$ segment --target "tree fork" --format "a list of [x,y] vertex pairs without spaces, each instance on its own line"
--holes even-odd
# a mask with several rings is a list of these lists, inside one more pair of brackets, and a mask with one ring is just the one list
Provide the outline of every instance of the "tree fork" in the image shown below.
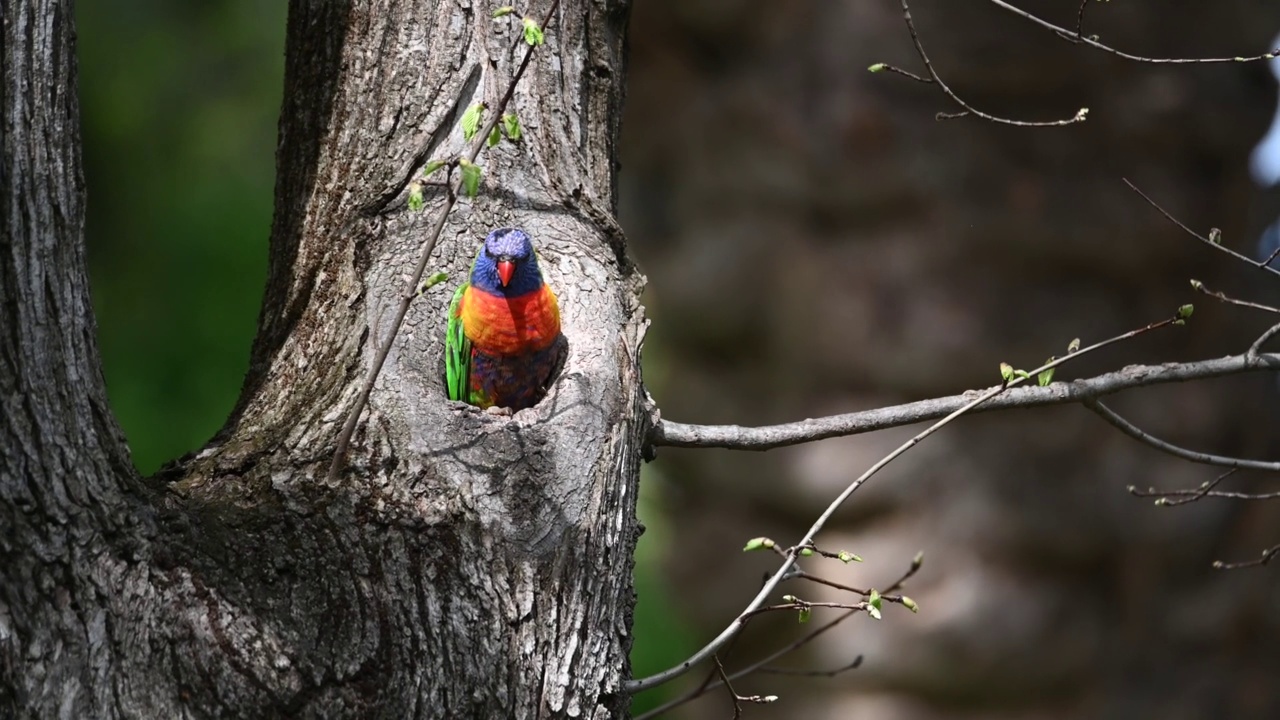
[[[519,26],[489,18],[493,8],[430,3],[292,1],[290,14],[267,288],[243,393],[229,421],[208,446],[146,479],[137,478],[105,399],[84,267],[83,202],[71,10],[67,0],[16,0],[5,5],[4,247],[0,257],[0,525],[0,715],[69,716],[618,717],[626,713],[639,455],[652,420],[637,368],[645,324],[638,298],[643,279],[628,260],[613,223],[616,151],[625,67],[626,2],[565,1],[512,101],[526,137],[487,151],[481,193],[452,214],[431,262],[460,279],[485,231],[499,225],[519,225],[533,234],[562,304],[571,357],[545,401],[509,419],[447,404],[439,376],[448,282],[415,300],[357,430],[343,471],[327,482],[327,461],[415,257],[425,225],[445,198],[428,196],[425,214],[405,211],[405,189],[428,159],[459,154],[458,115],[470,103],[495,100],[522,55],[512,45]],[[517,9],[538,18],[546,3]]]

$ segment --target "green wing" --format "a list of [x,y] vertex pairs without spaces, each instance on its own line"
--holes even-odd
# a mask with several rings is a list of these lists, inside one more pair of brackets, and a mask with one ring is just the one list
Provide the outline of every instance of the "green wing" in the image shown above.
[[450,400],[469,402],[471,353],[471,343],[464,333],[460,313],[461,302],[469,283],[463,283],[455,293],[449,307],[446,334],[445,361],[446,371],[446,390]]

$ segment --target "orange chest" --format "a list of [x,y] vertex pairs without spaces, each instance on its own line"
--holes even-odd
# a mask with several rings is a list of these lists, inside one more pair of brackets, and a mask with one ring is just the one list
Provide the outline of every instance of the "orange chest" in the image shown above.
[[552,344],[560,333],[560,319],[556,296],[545,283],[540,289],[512,298],[491,294],[471,287],[466,290],[461,304],[460,315],[465,334],[475,347],[489,353],[511,355],[544,349]]

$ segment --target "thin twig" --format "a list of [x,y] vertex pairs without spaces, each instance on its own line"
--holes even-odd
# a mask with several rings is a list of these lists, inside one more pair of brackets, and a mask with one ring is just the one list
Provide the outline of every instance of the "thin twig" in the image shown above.
[[1229,570],[1266,565],[1278,554],[1280,554],[1280,545],[1276,545],[1264,551],[1259,559],[1251,561],[1245,561],[1230,563],[1219,561],[1215,561],[1212,566],[1216,569]]
[[797,544],[793,547],[780,567],[741,613],[713,640],[680,664],[651,676],[626,682],[624,686],[626,691],[633,693],[662,684],[683,674],[695,665],[708,659],[743,627],[746,617],[762,606],[765,600],[784,578],[796,560],[800,549],[811,544],[814,538],[846,500],[870,478],[907,451],[956,419],[995,397],[1045,371],[1105,347],[1178,322],[1180,318],[1174,317],[1139,328],[1100,342],[1049,362],[1023,376],[1014,378],[979,395],[922,431],[879,460],[846,487],[825,509]]
[[1077,32],[1053,24],[1037,16],[1001,0],[988,0],[988,2],[1041,26],[1070,41],[1079,42],[1121,58],[1132,61],[1151,64],[1197,64],[1253,62],[1272,59],[1280,52],[1280,48],[1264,54],[1245,57],[1187,58],[1157,58],[1134,55],[1106,45],[1092,38],[1082,35],[1079,29],[1083,21],[1084,8],[1082,3],[1078,16]]
[[1280,324],[1275,324],[1256,339],[1245,354],[1246,359],[1257,359],[1264,344],[1280,332]]
[[1231,297],[1220,291],[1214,291],[1208,288],[1200,280],[1192,280],[1191,284],[1194,290],[1224,303],[1244,307],[1270,312],[1276,314],[1280,314],[1280,309],[1270,306],[1250,301],[1241,300]]
[[[1082,108],[1071,118],[1051,121],[1021,121],[995,116],[979,110],[962,99],[943,81],[934,68],[926,52],[915,27],[907,0],[900,0],[905,23],[914,46],[929,76],[938,86],[944,94],[964,110],[960,113],[937,113],[937,119],[952,119],[972,115],[992,122],[1021,127],[1053,127],[1070,125],[1085,121],[1088,109]],[[911,76],[911,74],[892,67],[892,71]],[[923,81],[918,75],[913,78]],[[891,68],[886,65],[885,69]]]
[[[869,596],[872,588],[863,589],[847,585],[801,570],[794,570],[788,574],[787,579],[801,579],[865,597]],[[879,595],[883,601],[903,604],[903,595],[887,594],[892,591],[887,590]],[[810,603],[815,607],[822,607],[820,603]]]
[[1148,446],[1165,453],[1191,462],[1214,466],[1271,472],[1280,472],[1280,462],[1261,461],[1224,456],[1190,450],[1157,438],[1133,424],[1104,405],[1095,398],[1090,398],[1083,401],[1084,406],[1096,413],[1123,433]]
[[1089,0],[1081,0],[1078,10],[1075,34],[1077,40],[1083,36],[1083,25],[1085,13]]
[[[1194,502],[1210,494],[1216,486],[1226,478],[1238,472],[1238,468],[1232,468],[1220,474],[1214,480],[1205,482],[1196,490],[1159,491],[1153,488],[1143,491],[1131,485],[1127,488],[1130,493],[1137,497],[1157,497],[1160,504],[1170,506],[1180,505]],[[1172,496],[1186,496],[1179,499],[1168,499]]]
[[[379,347],[351,410],[337,439],[334,453],[326,477],[326,482],[332,482],[341,471],[350,442],[361,415],[411,304],[417,294],[430,257],[451,211],[456,203],[463,181],[461,177],[449,189],[444,204],[420,247],[419,260],[399,304],[388,334]],[[500,100],[482,129],[478,131],[465,155],[466,162],[474,162],[492,132],[500,121],[520,79],[528,66],[536,48],[530,45]],[[554,18],[561,0],[553,0],[541,27],[545,30]]]
[[[859,610],[851,609],[750,665],[731,674],[730,679],[736,679],[758,672],[772,672],[781,674],[781,670],[768,668],[770,664],[802,647],[858,612]],[[698,687],[682,696],[638,716],[633,720],[647,720],[699,697],[709,690],[719,686],[711,682],[717,674],[713,667],[706,680]],[[903,587],[906,581],[912,577],[921,569],[923,562],[923,552],[918,552],[905,572],[896,580],[887,586],[885,592],[890,594]],[[861,663],[862,658],[860,654],[845,670],[854,669]],[[734,637],[726,647],[730,647],[740,635]]]
[[[1126,178],[1123,178],[1124,183],[1167,219],[1185,232],[1203,243],[1252,266],[1259,267],[1253,259],[1224,246],[1221,242],[1216,242],[1212,239],[1193,230],[1166,210]],[[1280,270],[1264,264],[1260,268],[1280,277]]]
[[774,612],[799,611],[820,608],[839,609],[859,611],[865,611],[868,606],[867,602],[846,603],[819,601],[813,602],[797,600],[757,608],[749,614],[745,614],[739,618],[745,620],[758,615]]
[[[767,426],[709,425],[686,424],[663,419],[654,427],[651,442],[656,446],[730,449],[760,451],[914,424],[943,417],[966,405],[977,391],[970,391],[963,394],[920,401],[894,406]],[[1149,366],[1135,365],[1107,374],[1044,386],[1012,388],[1006,393],[972,410],[976,413],[1015,408],[1029,408],[1078,403],[1139,387],[1205,379],[1256,371],[1280,369],[1280,354],[1246,354],[1187,363],[1170,363]]]
[[1277,247],[1267,258],[1262,261],[1258,263],[1259,267],[1269,266],[1272,261],[1276,259],[1277,256],[1280,256],[1280,247]]
[[[844,621],[856,613],[856,610],[849,610],[779,649],[758,661],[729,675],[729,680],[735,680],[757,672],[763,672],[769,664],[793,652]],[[689,693],[635,717],[633,720],[650,720],[670,710],[685,704],[720,686],[720,681],[705,683]],[[717,675],[714,667],[711,671],[711,680]]]
[[731,684],[731,679],[726,673],[718,656],[714,656],[715,666],[720,679],[720,683],[730,692],[734,709],[734,720],[740,720],[742,711],[740,702],[748,702],[758,704],[768,704],[777,700],[777,696],[769,696],[753,695],[747,696],[739,695]]
[[917,82],[928,84],[934,83],[933,79],[927,77],[923,77],[907,70],[885,63],[878,63],[872,67],[873,71],[878,72],[885,71],[901,75]]
[[857,668],[861,666],[863,659],[863,655],[857,655],[850,663],[830,670],[812,670],[788,668],[760,667],[757,671],[762,674],[768,674],[813,677],[832,677]]
[[919,571],[922,566],[924,556],[923,551],[919,551],[914,557],[907,571],[895,581],[885,588],[885,592],[894,592],[904,587],[906,581],[912,577]]
[[1280,499],[1280,492],[1262,493],[1250,493],[1196,489],[1161,491],[1149,490],[1144,492],[1131,487],[1130,490],[1133,495],[1140,497],[1157,497],[1160,505],[1175,506],[1194,502],[1206,497],[1211,497],[1257,501]]
[[714,663],[722,685],[727,689],[730,695],[734,711],[733,720],[740,720],[742,710],[739,701],[739,697],[731,684],[731,681],[725,672],[723,665],[717,654],[714,658]]

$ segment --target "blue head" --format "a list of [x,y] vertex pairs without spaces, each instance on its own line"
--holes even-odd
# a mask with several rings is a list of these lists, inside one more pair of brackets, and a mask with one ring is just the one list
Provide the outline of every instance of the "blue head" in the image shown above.
[[529,235],[520,229],[512,228],[499,228],[489,233],[473,267],[470,281],[474,287],[493,294],[516,297],[539,289],[544,284]]

